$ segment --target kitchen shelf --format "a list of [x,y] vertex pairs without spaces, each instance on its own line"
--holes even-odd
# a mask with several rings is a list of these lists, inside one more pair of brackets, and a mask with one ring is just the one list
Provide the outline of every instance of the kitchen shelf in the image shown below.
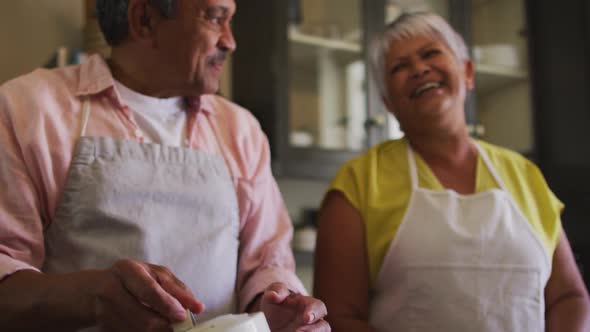
[[528,75],[527,71],[518,68],[478,63],[480,64],[475,64],[475,85],[479,92],[484,95],[509,86],[515,83],[526,81],[528,79]]
[[361,47],[358,43],[350,42],[343,40],[333,39],[306,34],[299,31],[294,25],[289,28],[289,40],[292,42],[307,45],[319,47],[332,50],[348,52],[353,53],[361,53]]

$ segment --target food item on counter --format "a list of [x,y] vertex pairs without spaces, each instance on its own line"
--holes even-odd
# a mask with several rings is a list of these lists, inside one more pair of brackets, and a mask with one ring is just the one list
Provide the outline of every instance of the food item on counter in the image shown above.
[[258,312],[253,314],[229,314],[220,316],[201,323],[192,323],[191,314],[187,315],[187,319],[181,323],[175,324],[173,326],[174,332],[270,332],[270,329],[262,312]]

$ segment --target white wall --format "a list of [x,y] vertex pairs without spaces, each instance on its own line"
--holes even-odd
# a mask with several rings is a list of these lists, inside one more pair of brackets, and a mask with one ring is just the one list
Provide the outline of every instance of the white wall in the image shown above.
[[78,49],[82,47],[82,30],[84,22],[84,0],[5,0],[0,2],[0,47],[2,51],[0,65],[0,83],[30,71],[46,63],[59,46]]
[[329,184],[329,181],[306,180],[289,178],[278,178],[277,181],[286,204],[289,214],[293,220],[294,223],[299,223],[301,220],[301,213],[303,208],[318,208]]

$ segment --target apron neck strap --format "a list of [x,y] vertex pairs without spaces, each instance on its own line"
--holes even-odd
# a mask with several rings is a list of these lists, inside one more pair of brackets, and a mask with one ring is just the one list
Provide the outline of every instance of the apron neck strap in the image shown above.
[[84,137],[86,133],[87,125],[88,123],[91,110],[89,97],[85,97],[82,104],[82,109],[83,113],[81,129],[80,133],[80,137]]
[[482,159],[484,163],[490,172],[494,179],[496,183],[502,190],[507,191],[506,187],[504,183],[498,173],[496,169],[491,162],[488,155],[482,147],[474,140],[473,139],[473,143]]
[[418,177],[417,170],[414,153],[409,141],[407,141],[408,164],[409,166],[410,175],[411,183],[411,188],[414,189],[418,188],[419,183],[418,182]]
[[[471,143],[475,146],[485,165],[488,169],[499,187],[506,192],[506,187],[504,183],[498,173],[496,169],[491,162],[487,154],[484,150],[475,140],[471,140]],[[416,163],[413,149],[408,141],[407,151],[408,155],[408,162],[410,174],[411,184],[412,188],[418,188],[419,185],[418,178]]]

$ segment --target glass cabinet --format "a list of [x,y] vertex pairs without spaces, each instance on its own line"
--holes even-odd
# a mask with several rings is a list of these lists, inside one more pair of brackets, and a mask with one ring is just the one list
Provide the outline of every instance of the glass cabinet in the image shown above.
[[[451,0],[447,1],[425,0],[389,0],[386,5],[386,21],[389,22],[405,11],[431,10],[438,13],[449,21],[464,37],[470,48],[475,68],[475,89],[466,102],[466,117],[470,133],[474,136],[480,137],[492,143],[506,147],[528,155],[533,153],[534,147],[530,81],[528,75],[528,50],[525,8],[524,0]],[[396,135],[395,119],[390,119],[390,134]]]
[[476,71],[475,86],[475,93],[478,127],[479,133],[486,141],[515,150],[529,156],[533,153],[535,147],[533,132],[531,86],[529,78],[527,26],[524,0],[473,0],[470,18],[471,22],[471,49]]
[[383,26],[385,0],[262,0],[252,7],[241,6],[234,19],[234,35],[239,46],[233,58],[232,71],[232,89],[233,99],[253,112],[260,122],[270,140],[273,157],[273,170],[279,175],[319,178],[331,178],[341,164],[357,155],[368,147],[387,137],[386,117],[375,88],[371,82],[367,65],[367,36],[371,36]]
[[365,77],[365,65],[361,43],[363,36],[363,30],[360,12],[361,0],[304,0],[300,1],[289,1],[288,44],[287,50],[288,54],[288,143],[293,148],[313,148],[317,149],[359,151],[367,145],[367,137],[364,125],[367,118],[366,92],[364,87]]
[[256,6],[241,6],[234,20],[234,32],[238,46],[232,65],[232,98],[255,114],[270,140],[273,157],[273,169],[278,175],[329,178],[333,176],[340,165],[371,146],[389,138],[397,138],[403,135],[396,120],[386,111],[368,70],[367,51],[370,40],[385,24],[406,11],[432,10],[449,20],[464,37],[471,48],[476,70],[476,91],[469,96],[466,107],[466,117],[472,134],[497,144],[528,153],[532,148],[532,132],[529,85],[527,75],[527,47],[523,0],[259,0]]

